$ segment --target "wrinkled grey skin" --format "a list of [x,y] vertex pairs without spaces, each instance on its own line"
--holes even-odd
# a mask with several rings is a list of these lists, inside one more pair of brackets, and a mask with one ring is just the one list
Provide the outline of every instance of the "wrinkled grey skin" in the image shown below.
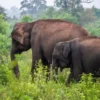
[[66,42],[61,42],[57,43],[54,49],[52,57],[52,66],[55,70],[55,68],[59,68],[60,67],[61,69],[66,68],[70,68],[70,74],[67,81],[66,85],[68,85],[73,78],[77,81],[81,80],[80,79],[80,77],[83,72],[86,73],[91,73],[96,77],[100,77],[100,38],[99,38],[95,36],[89,36],[91,37],[79,38],[81,39],[76,39]]
[[[19,22],[21,23],[16,23],[13,28],[11,35],[12,40],[11,55],[11,60],[14,61],[15,61],[15,54],[20,54],[24,51],[26,51],[30,49],[31,47],[32,51],[32,65],[31,72],[34,73],[35,67],[36,60],[37,61],[41,59],[41,60],[44,65],[48,65],[49,66],[52,62],[52,54],[55,44],[62,41],[67,41],[78,37],[79,38],[83,37],[88,36],[88,32],[82,28],[83,27],[77,25],[70,22],[69,22],[62,20],[50,19],[52,20],[38,20],[34,22],[30,23],[25,23]],[[19,77],[19,73],[18,64],[17,64],[13,66],[14,74],[15,72],[16,77]],[[49,68],[48,66],[48,70],[49,72]]]

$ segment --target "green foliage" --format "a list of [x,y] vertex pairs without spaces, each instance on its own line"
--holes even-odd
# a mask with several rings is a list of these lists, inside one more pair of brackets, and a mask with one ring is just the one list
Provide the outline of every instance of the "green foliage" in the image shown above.
[[63,11],[56,11],[52,9],[54,8],[51,8],[47,10],[44,14],[39,17],[41,19],[61,19],[65,20],[75,23],[79,24],[78,23],[78,21],[76,17],[71,15],[72,14],[67,13]]
[[9,64],[5,63],[7,64],[4,64],[0,65],[0,85],[7,85],[8,82],[10,77],[11,77],[12,74],[8,67]]
[[53,18],[56,19],[63,19],[67,21],[73,22],[74,23],[78,23],[78,22],[77,18],[68,13],[62,12],[63,13],[59,12],[61,13],[57,12],[59,13],[54,14]]
[[0,46],[1,50],[0,48],[0,54],[2,51],[3,54],[7,54],[9,50],[10,46],[10,41],[9,43],[10,39],[10,38],[5,35],[0,34]]
[[[63,72],[59,72],[58,75],[58,79],[57,84],[53,79],[53,73],[51,69],[50,76],[51,76],[49,81],[48,82],[46,78],[47,70],[47,66],[42,65],[40,61],[36,63],[36,68],[34,80],[33,82],[32,79],[30,72],[32,59],[31,54],[32,56],[32,54],[30,50],[27,52],[21,54],[23,55],[16,55],[16,61],[18,61],[20,72],[20,80],[16,79],[14,73],[13,74],[12,64],[9,57],[10,53],[10,48],[11,42],[10,44],[10,39],[8,36],[8,26],[5,24],[4,26],[5,21],[2,15],[0,15],[0,22],[1,20],[0,29],[0,33],[1,31],[0,38],[0,100],[99,100],[100,98],[100,79],[95,79],[98,81],[94,82],[92,77],[91,74],[87,75],[84,74],[81,79],[80,82],[76,83],[77,82],[71,82],[68,88],[65,84],[69,74],[69,70],[68,69],[64,69]],[[78,22],[77,18],[69,14],[62,11],[55,11],[54,8],[50,8],[41,18],[45,18],[62,19],[70,21],[75,23],[79,23]],[[98,35],[99,37],[100,27],[100,21],[95,22],[97,23],[93,23],[89,24],[86,26],[85,27],[91,34],[92,35]],[[30,22],[34,20],[29,17],[31,16],[24,16],[22,19],[23,22]]]
[[85,9],[83,12],[80,13],[79,21],[80,25],[86,25],[90,23],[92,23],[96,20],[96,16],[94,14],[93,10],[90,8]]
[[96,36],[94,35],[99,36],[100,36],[100,20],[97,21],[93,23],[91,23],[87,25],[85,25],[85,29],[91,34],[89,35]]
[[100,16],[100,9],[93,7],[92,6],[92,11],[93,9],[95,15],[99,20]]
[[92,1],[93,0],[54,0],[54,2],[57,8],[58,7],[60,9],[62,9],[75,16],[79,16],[80,13],[84,11],[83,5],[82,4],[83,2],[88,3]]
[[32,22],[33,21],[33,17],[32,17],[28,15],[24,15],[23,17],[22,15],[21,22]]
[[39,12],[40,13],[44,10],[45,10],[47,6],[46,5],[46,0],[22,0],[21,3],[20,11],[21,9],[22,11],[21,10],[21,15],[23,15],[28,14],[32,16],[37,14]]
[[[59,79],[57,83],[51,78],[49,81],[46,81],[46,73],[47,75],[46,67],[41,64],[41,61],[39,61],[36,65],[37,68],[35,74],[35,78],[33,82],[32,81],[30,73],[30,67],[28,67],[32,64],[30,64],[31,60],[30,62],[31,57],[27,62],[27,59],[24,59],[24,56],[29,56],[28,54],[26,55],[24,53],[19,61],[19,65],[22,67],[20,67],[21,75],[20,79],[18,81],[11,73],[11,69],[9,69],[11,65],[11,64],[2,65],[6,67],[7,68],[1,70],[5,70],[6,73],[3,72],[3,75],[1,72],[0,77],[2,74],[2,82],[6,82],[6,84],[0,83],[0,99],[3,100],[3,99],[6,100],[99,100],[100,98],[100,81],[94,82],[93,83],[91,74],[87,75],[83,75],[81,81],[78,83],[74,83],[76,82],[71,83],[69,87],[66,87],[65,84],[65,80],[62,79],[65,78],[66,80],[66,75],[68,75],[69,71],[65,71],[65,70],[61,73],[59,73],[58,78]],[[1,80],[1,76],[0,78]]]
[[4,16],[2,15],[0,15],[0,33],[3,34],[8,34],[9,28],[9,24],[4,20]]
[[1,13],[4,17],[4,19],[7,19],[7,16],[5,12],[6,11],[5,8],[3,8],[0,4],[0,15]]
[[0,63],[2,63],[7,62],[8,54],[10,47],[10,39],[8,35],[9,31],[9,24],[3,19],[3,15],[0,15]]

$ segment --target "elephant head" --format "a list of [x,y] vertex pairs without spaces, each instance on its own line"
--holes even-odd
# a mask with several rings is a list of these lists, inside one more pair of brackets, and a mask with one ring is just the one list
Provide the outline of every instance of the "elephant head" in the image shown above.
[[70,44],[69,43],[65,45],[63,42],[58,42],[60,43],[57,43],[54,49],[52,57],[52,66],[53,68],[57,68],[60,67],[62,69],[66,67],[69,67],[71,63],[71,58],[70,54],[71,56],[71,51]]
[[[31,48],[30,39],[31,32],[33,24],[34,23],[21,23],[23,22],[19,23],[15,24],[15,25],[11,34],[12,41],[11,56],[11,60],[14,61],[15,61],[15,56],[13,55],[18,54],[19,54],[23,52],[24,51],[29,50]],[[14,63],[13,68],[14,72],[18,78],[18,74],[19,72],[17,62],[16,65]]]
[[66,84],[69,84],[70,81],[73,77],[77,82],[80,78],[81,73],[82,75],[82,69],[83,71],[82,66],[80,52],[79,41],[83,39],[77,39],[79,38],[72,40],[64,42],[61,42],[57,43],[54,49],[52,57],[52,66],[55,70],[56,69],[59,67],[62,69],[64,68],[68,68],[72,69],[69,71],[71,72],[69,76]]

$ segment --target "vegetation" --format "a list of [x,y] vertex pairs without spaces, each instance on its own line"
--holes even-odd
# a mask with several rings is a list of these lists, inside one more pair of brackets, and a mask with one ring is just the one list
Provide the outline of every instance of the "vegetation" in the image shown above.
[[1,22],[0,27],[0,33],[3,34],[7,34],[7,33],[9,30],[9,25],[4,19],[4,17],[1,13],[0,18],[0,24]]
[[[29,73],[30,73],[30,67],[28,67],[32,64],[28,64],[31,62],[29,62],[25,64],[21,59],[19,62],[21,74],[21,76],[19,80],[16,79],[12,73],[9,66],[11,66],[10,62],[9,64],[2,65],[4,66],[0,66],[0,68],[2,67],[2,71],[0,70],[2,72],[2,76],[0,75],[1,76],[0,79],[3,79],[1,80],[0,89],[0,96],[2,99],[0,100],[99,100],[100,98],[100,80],[96,81],[98,82],[93,82],[92,79],[91,74],[87,75],[83,75],[82,78],[82,80],[78,83],[74,83],[76,82],[71,83],[69,87],[66,87],[65,84],[66,78],[68,75],[69,71],[65,70],[61,73],[59,73],[59,76],[58,83],[54,82],[51,75],[51,79],[47,82],[46,81],[46,76],[45,78],[46,72],[46,71],[40,61],[36,66],[38,67],[37,69],[37,73],[35,73],[35,78],[34,82],[31,81],[31,77]],[[23,55],[23,57],[27,55]],[[28,59],[24,60],[25,61]],[[6,68],[3,68],[4,67]]]
[[[19,66],[21,74],[20,75],[20,79],[18,80],[16,79],[14,74],[12,71],[12,64],[8,55],[10,55],[10,46],[11,48],[10,38],[6,37],[8,36],[7,33],[4,34],[0,34],[0,100],[99,100],[100,98],[100,79],[96,79],[98,80],[95,82],[93,82],[91,74],[87,75],[83,75],[81,81],[77,83],[73,82],[71,83],[69,87],[66,87],[65,83],[69,74],[69,70],[67,69],[66,69],[61,73],[59,72],[58,76],[58,80],[57,84],[53,79],[52,70],[51,71],[51,76],[49,81],[47,83],[46,78],[46,66],[44,67],[39,61],[36,65],[37,67],[37,71],[35,74],[35,79],[33,83],[31,77],[30,73],[31,65],[31,59],[32,61],[31,55],[32,55],[30,50],[27,52],[21,54],[23,55],[16,55],[16,60],[20,61],[19,62]],[[89,24],[90,25],[85,26],[87,30],[92,34],[90,35],[99,35],[98,33],[100,32],[99,29],[100,21],[97,21],[97,22]],[[2,27],[6,33],[7,27],[4,26]],[[23,20],[23,21],[27,21],[26,20]],[[25,17],[21,18],[24,19],[24,18]],[[29,17],[28,17],[29,19],[31,18]],[[4,21],[3,23],[6,21],[2,20]],[[30,21],[31,20],[27,20],[28,21]],[[2,30],[1,32],[3,32]]]
[[22,15],[21,22],[32,22],[33,20],[33,18],[32,17],[28,15],[24,15],[23,17]]
[[46,12],[42,14],[39,18],[40,19],[61,19],[75,23],[77,23],[78,25],[77,17],[70,15],[72,14],[67,13],[64,11],[56,11],[52,9],[54,8],[50,8],[46,11],[44,11]]
[[21,8],[20,6],[21,14],[21,15],[28,14],[33,15],[38,13],[39,12],[40,13],[44,10],[46,9],[46,0],[22,0],[21,3]]
[[4,18],[3,15],[0,15],[0,23],[1,21],[0,28],[0,64],[2,62],[3,63],[7,61],[7,59],[5,58],[7,58],[9,54],[8,53],[10,50],[10,40],[8,32],[10,32],[9,29],[9,24],[2,18]]
[[0,8],[0,15],[1,13],[4,17],[5,20],[7,17],[6,13],[4,12],[6,11],[5,8],[4,9],[1,5]]
[[[73,81],[69,86],[70,87],[66,87],[65,83],[69,74],[69,69],[64,69],[63,72],[59,72],[58,76],[58,80],[57,84],[53,79],[52,70],[51,71],[51,76],[49,81],[46,81],[46,70],[47,66],[43,66],[40,61],[36,64],[37,68],[37,72],[35,72],[35,79],[32,83],[32,81],[30,73],[32,57],[31,56],[31,50],[25,52],[20,55],[16,55],[16,59],[19,63],[20,75],[20,79],[18,80],[16,79],[14,74],[12,71],[12,64],[10,60],[10,56],[11,42],[10,34],[15,23],[20,21],[23,22],[30,22],[39,19],[62,19],[78,24],[82,26],[92,35],[100,36],[100,9],[93,7],[89,9],[85,9],[81,4],[81,2],[75,6],[72,7],[76,9],[70,9],[70,5],[68,6],[68,10],[64,9],[62,5],[61,4],[62,8],[56,5],[58,7],[57,10],[54,6],[48,7],[46,4],[45,0],[41,0],[41,3],[39,0],[22,0],[21,4],[21,8],[22,14],[19,18],[15,16],[11,17],[13,18],[8,18],[6,14],[5,16],[4,9],[5,8],[0,7],[0,100],[100,100],[100,78],[96,79],[98,81],[94,82],[92,77],[91,74],[87,75],[83,75],[81,80],[77,83]],[[44,11],[38,14],[38,12],[42,6],[47,8],[43,9]],[[35,6],[33,6],[30,10],[31,4],[34,1]],[[24,14],[24,8],[28,8],[27,9]],[[71,0],[62,0],[65,1],[73,1]],[[36,11],[36,7],[41,7],[37,9]],[[91,1],[89,0],[82,0],[85,1]],[[58,1],[59,0],[55,0],[55,2]],[[28,6],[28,1],[30,1]],[[34,11],[34,14],[31,13]]]
[[100,36],[100,20],[98,20],[93,23],[89,23],[89,24],[84,26],[87,31],[92,35],[94,36],[97,35],[95,36]]

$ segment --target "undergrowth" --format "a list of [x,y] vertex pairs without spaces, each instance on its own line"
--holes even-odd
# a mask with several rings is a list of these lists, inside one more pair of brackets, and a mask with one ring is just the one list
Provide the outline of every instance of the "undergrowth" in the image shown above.
[[[59,72],[58,77],[58,82],[56,82],[53,80],[53,76],[51,73],[51,77],[49,81],[46,81],[46,73],[47,75],[46,68],[47,66],[44,67],[41,63],[40,61],[36,64],[37,70],[35,73],[35,77],[33,82],[31,76],[30,72],[31,60],[29,59],[27,59],[28,62],[21,60],[22,59],[26,60],[23,58],[25,57],[19,58],[21,57],[16,57],[19,59],[20,73],[20,79],[19,80],[15,78],[15,76],[12,71],[10,65],[11,67],[11,63],[9,59],[8,63],[0,65],[0,100],[100,100],[100,81],[98,78],[96,82],[94,82],[92,77],[91,74],[87,75],[84,74],[82,77],[82,78],[79,83],[71,82],[70,84],[67,88],[65,84],[65,83],[69,73],[69,70],[67,69],[63,70],[63,72]],[[52,69],[51,72],[52,74]]]

